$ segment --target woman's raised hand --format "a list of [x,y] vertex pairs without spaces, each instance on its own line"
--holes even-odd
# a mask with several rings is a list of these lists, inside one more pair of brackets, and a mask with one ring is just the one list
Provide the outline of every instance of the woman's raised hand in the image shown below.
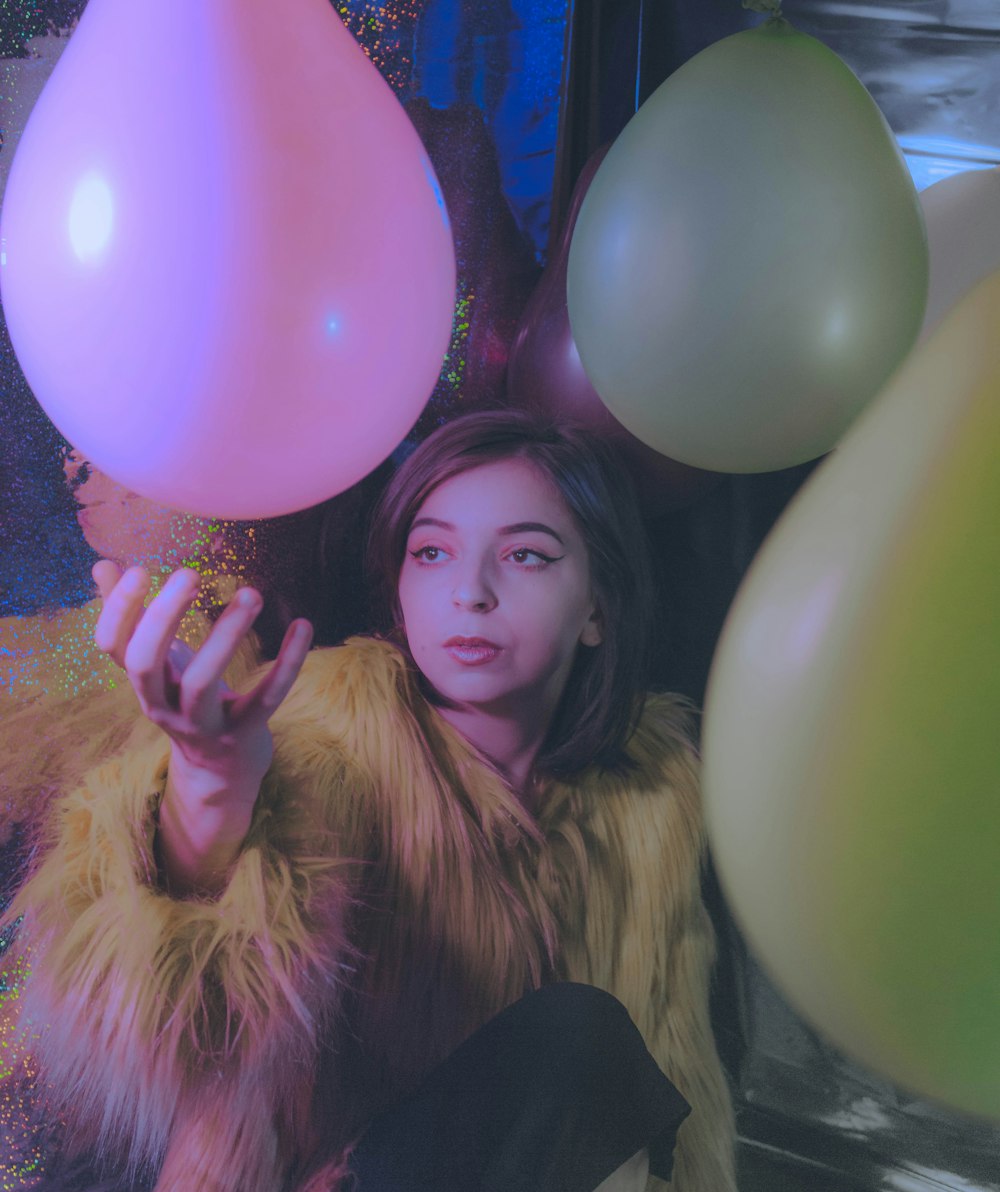
[[291,689],[311,644],[312,627],[302,619],[289,625],[274,665],[252,690],[241,695],[228,688],[222,675],[246,637],[261,607],[261,595],[251,588],[240,589],[196,652],[177,638],[178,628],[198,593],[199,576],[186,568],[173,573],[146,608],[144,604],[151,578],[138,566],[122,574],[113,562],[101,559],[92,570],[104,604],[94,633],[97,645],[125,670],[145,715],[171,738],[168,790],[161,811],[161,835],[164,839],[168,873],[180,888],[207,888],[233,857],[249,823],[249,815],[274,751],[268,720]]

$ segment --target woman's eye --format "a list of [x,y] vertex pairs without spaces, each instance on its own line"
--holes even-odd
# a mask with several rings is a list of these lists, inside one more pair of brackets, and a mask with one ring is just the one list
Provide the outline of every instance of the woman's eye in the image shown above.
[[432,563],[436,561],[441,552],[440,548],[431,545],[422,547],[410,552],[411,557],[420,562]]
[[537,561],[529,565],[533,566],[542,566],[555,560],[539,551],[526,548],[517,548],[507,556],[519,564],[527,564],[529,559],[533,559]]

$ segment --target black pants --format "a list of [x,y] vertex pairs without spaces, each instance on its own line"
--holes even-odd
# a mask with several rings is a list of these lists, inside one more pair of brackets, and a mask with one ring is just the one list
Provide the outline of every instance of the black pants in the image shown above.
[[430,1074],[415,1094],[375,1119],[351,1157],[357,1192],[590,1192],[640,1149],[648,1148],[652,1173],[669,1180],[676,1130],[690,1111],[688,1104],[655,1063],[625,1008],[613,996],[589,986],[568,983],[547,986],[524,997],[481,1028]]

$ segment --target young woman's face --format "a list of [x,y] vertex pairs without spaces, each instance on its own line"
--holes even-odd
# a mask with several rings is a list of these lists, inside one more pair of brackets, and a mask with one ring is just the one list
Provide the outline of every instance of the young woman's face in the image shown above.
[[415,515],[407,541],[398,589],[408,643],[416,664],[437,691],[460,707],[488,709],[495,714],[532,717],[551,713],[559,699],[579,645],[596,646],[602,637],[592,593],[587,547],[557,487],[535,464],[516,458],[479,466],[446,480],[431,492]]

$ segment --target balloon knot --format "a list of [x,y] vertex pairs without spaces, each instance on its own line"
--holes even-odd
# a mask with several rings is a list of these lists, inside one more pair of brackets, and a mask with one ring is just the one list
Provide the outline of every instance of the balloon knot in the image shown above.
[[757,12],[769,14],[769,22],[774,21],[783,20],[781,9],[782,0],[742,0],[742,8]]

